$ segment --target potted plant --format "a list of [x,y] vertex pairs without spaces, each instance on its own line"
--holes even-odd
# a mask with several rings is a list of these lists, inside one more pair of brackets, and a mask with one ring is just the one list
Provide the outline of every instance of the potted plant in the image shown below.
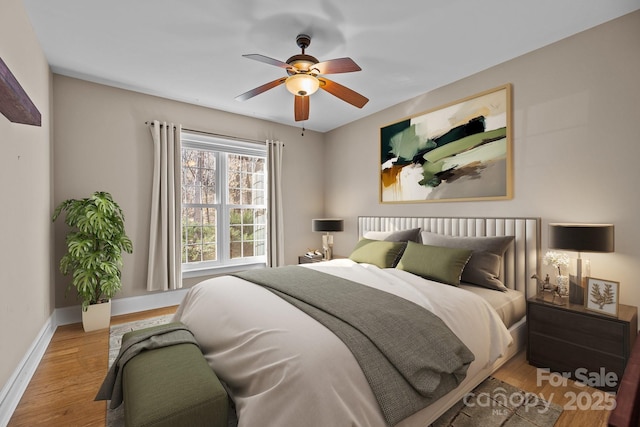
[[[55,208],[52,218],[53,222],[65,211],[65,223],[71,228],[66,237],[67,253],[60,259],[60,271],[65,275],[72,273],[72,280],[67,289],[75,287],[82,302],[83,327],[86,332],[109,327],[111,312],[111,299],[121,288],[122,251],[132,253],[132,242],[125,232],[124,215],[120,207],[108,192],[96,192],[86,199],[67,199]],[[97,315],[97,319],[92,318]]]

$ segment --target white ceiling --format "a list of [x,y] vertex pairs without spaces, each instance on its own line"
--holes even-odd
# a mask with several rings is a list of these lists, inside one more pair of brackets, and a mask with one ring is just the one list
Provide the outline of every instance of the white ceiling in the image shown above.
[[283,85],[243,102],[233,99],[238,95],[286,74],[284,69],[244,58],[242,54],[257,53],[283,61],[300,52],[294,40],[299,33],[309,34],[313,40],[306,52],[322,61],[349,56],[362,68],[361,72],[328,76],[333,80],[371,99],[361,110],[323,91],[312,95],[309,120],[303,123],[307,129],[325,132],[383,109],[640,8],[640,0],[398,0],[394,1],[340,0],[22,0],[53,72],[64,75],[290,125],[302,126],[293,120],[293,97]]

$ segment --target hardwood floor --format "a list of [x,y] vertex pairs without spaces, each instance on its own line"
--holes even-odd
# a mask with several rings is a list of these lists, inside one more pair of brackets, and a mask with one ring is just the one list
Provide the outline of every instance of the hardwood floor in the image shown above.
[[573,426],[590,427],[606,427],[609,412],[613,399],[611,395],[591,387],[578,384],[570,380],[566,380],[566,386],[560,386],[561,377],[557,374],[553,374],[553,380],[547,380],[545,375],[540,382],[538,379],[537,368],[527,363],[525,351],[521,351],[492,375],[496,378],[551,402],[562,406],[564,410],[554,427],[569,427]]
[[[109,333],[108,329],[85,333],[80,323],[58,327],[40,364],[10,421],[8,426],[105,426],[106,401],[94,401],[95,396],[105,376],[108,365],[108,351]],[[113,317],[111,321],[112,325],[161,315],[175,313],[176,306],[161,309]]]
[[[107,370],[108,360],[108,330],[85,333],[79,323],[58,328],[37,370],[10,421],[9,426],[105,426],[106,402],[93,400]],[[534,393],[565,408],[555,427],[586,426],[602,427],[607,425],[608,410],[572,410],[571,406],[590,407],[598,402],[605,407],[604,393],[589,387],[577,386],[570,380],[566,386],[553,387],[547,380],[538,383],[536,368],[526,362],[525,353],[521,352],[508,362],[494,374],[496,378],[527,391]],[[113,317],[112,325],[176,312],[176,306],[161,309]]]

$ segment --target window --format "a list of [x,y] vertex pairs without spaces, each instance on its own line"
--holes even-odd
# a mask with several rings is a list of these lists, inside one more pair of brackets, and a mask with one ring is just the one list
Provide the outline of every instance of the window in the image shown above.
[[266,147],[253,144],[182,132],[182,196],[181,203],[182,239],[181,254],[183,272],[192,272],[224,267],[261,263],[266,263]]

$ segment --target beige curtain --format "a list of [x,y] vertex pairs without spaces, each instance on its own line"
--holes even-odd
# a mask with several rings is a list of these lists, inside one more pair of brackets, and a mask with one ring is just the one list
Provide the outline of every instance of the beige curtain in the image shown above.
[[150,232],[147,286],[147,291],[170,290],[182,287],[181,272],[181,232],[180,228],[181,220],[180,204],[181,200],[181,145],[180,141],[181,125],[169,124],[155,120],[149,126],[154,146],[154,166],[152,188],[152,197],[150,215]]
[[267,266],[272,267],[281,266],[285,264],[284,255],[284,224],[282,202],[282,164],[284,145],[281,141],[267,141],[268,185],[267,199],[268,203],[267,250]]

